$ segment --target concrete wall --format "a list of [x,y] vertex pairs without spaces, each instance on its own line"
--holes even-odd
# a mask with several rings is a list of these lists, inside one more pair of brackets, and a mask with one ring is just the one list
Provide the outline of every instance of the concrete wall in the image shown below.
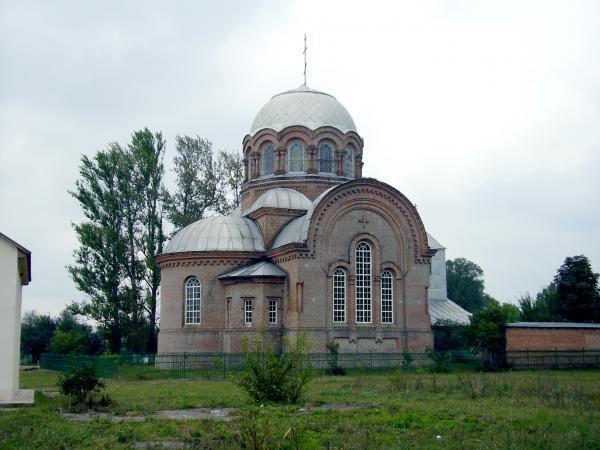
[[0,402],[11,402],[19,386],[20,329],[21,323],[21,282],[18,267],[18,249],[0,237]]
[[534,328],[506,327],[506,347],[507,351],[514,350],[570,350],[593,349],[600,349],[600,328]]
[[446,267],[445,249],[438,249],[434,256],[431,259],[431,271],[429,289],[428,291],[429,299],[436,300],[447,300],[447,294]]

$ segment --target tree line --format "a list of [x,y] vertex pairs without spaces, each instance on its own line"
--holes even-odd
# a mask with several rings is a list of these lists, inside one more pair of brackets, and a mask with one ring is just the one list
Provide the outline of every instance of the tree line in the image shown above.
[[79,168],[79,177],[69,194],[77,200],[85,217],[84,222],[72,224],[79,244],[74,253],[74,263],[67,268],[78,290],[87,295],[85,300],[73,303],[68,307],[71,313],[95,320],[100,334],[106,339],[110,353],[118,353],[125,349],[134,352],[155,352],[157,339],[158,303],[160,272],[156,259],[162,252],[170,230],[174,233],[193,222],[212,214],[225,214],[239,206],[239,190],[243,180],[243,165],[241,155],[224,151],[214,152],[210,141],[199,137],[177,136],[175,140],[175,156],[171,165],[176,177],[175,189],[170,193],[164,186],[165,165],[164,160],[166,143],[161,132],[154,133],[146,128],[133,133],[127,146],[114,142],[93,156],[82,156]]

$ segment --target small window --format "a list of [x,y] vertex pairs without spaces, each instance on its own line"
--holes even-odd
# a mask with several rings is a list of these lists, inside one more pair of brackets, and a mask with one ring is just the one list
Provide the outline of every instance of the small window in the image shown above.
[[346,273],[343,269],[339,268],[335,270],[333,277],[333,322],[338,323],[344,323],[346,320]]
[[327,143],[322,143],[319,148],[319,168],[320,172],[329,173],[333,172],[333,149],[332,145]]
[[195,277],[190,277],[185,284],[185,324],[200,324],[201,302],[201,286],[199,280]]
[[231,324],[231,302],[232,300],[229,296],[226,300],[226,326],[228,326],[228,328]]
[[291,144],[289,148],[289,158],[288,156],[289,164],[289,172],[304,172],[304,148],[302,143],[296,141]]
[[385,324],[389,324],[393,323],[393,279],[392,272],[388,270],[382,271],[381,280],[381,322]]
[[262,175],[272,175],[274,172],[274,152],[272,144],[267,144],[263,147],[261,156],[262,158]]
[[277,309],[278,303],[277,299],[269,299],[269,309],[268,314],[269,324],[277,324]]
[[347,147],[346,152],[344,160],[344,171],[346,176],[349,177],[353,177],[354,175],[354,153],[352,147]]
[[244,302],[244,320],[246,325],[250,326],[252,323],[253,304],[252,299],[245,299]]

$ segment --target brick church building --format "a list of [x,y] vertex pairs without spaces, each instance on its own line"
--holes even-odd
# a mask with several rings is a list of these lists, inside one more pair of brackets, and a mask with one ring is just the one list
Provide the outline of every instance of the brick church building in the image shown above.
[[363,141],[350,114],[332,95],[303,86],[276,95],[259,111],[243,141],[245,181],[242,187],[240,209],[230,216],[216,216],[200,220],[179,231],[168,243],[159,259],[161,270],[161,320],[158,344],[158,354],[189,352],[240,352],[242,337],[254,335],[264,325],[268,338],[279,345],[283,336],[292,337],[303,331],[308,333],[312,351],[324,351],[329,340],[339,343],[340,351],[421,352],[433,345],[431,324],[440,319],[468,322],[468,313],[446,298],[444,248],[428,235],[414,204],[395,188],[381,181],[363,177]]

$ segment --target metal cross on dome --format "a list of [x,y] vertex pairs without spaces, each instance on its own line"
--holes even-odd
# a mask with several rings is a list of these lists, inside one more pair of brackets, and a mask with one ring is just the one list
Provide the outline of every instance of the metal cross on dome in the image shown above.
[[304,37],[304,48],[303,52],[304,56],[304,85],[306,86],[306,78],[307,68],[307,58],[306,60],[307,52],[307,44],[306,46],[307,39],[307,35],[305,32]]

